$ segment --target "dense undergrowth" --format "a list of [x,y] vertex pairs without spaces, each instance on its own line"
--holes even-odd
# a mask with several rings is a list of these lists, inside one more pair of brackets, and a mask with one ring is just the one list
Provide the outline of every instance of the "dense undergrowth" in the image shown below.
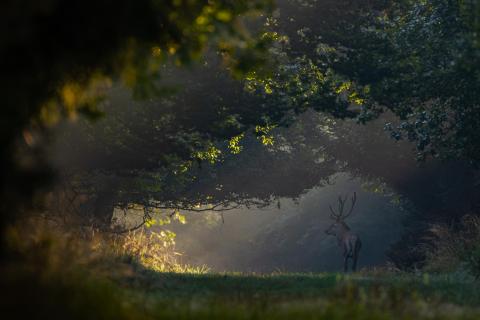
[[23,227],[10,228],[8,235],[11,249],[8,263],[3,263],[1,282],[2,297],[0,301],[2,312],[7,318],[66,319],[263,319],[478,319],[480,315],[480,287],[473,277],[466,274],[411,274],[382,270],[364,270],[355,274],[302,274],[284,273],[266,274],[209,273],[203,268],[183,266],[172,258],[164,245],[153,250],[163,251],[168,257],[153,259],[139,248],[151,246],[148,233],[131,234],[121,238],[101,235],[91,231],[53,232],[44,227]]
[[480,216],[467,214],[459,222],[449,225],[435,225],[431,227],[428,239],[430,244],[426,249],[426,265],[424,269],[431,272],[452,272],[465,271],[472,275],[478,279],[480,276]]

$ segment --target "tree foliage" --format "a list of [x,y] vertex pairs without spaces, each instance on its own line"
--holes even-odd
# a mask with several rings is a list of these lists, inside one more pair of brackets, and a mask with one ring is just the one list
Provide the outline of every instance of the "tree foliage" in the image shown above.
[[478,117],[479,95],[478,1],[437,1],[418,1],[387,2],[361,1],[351,7],[348,1],[318,3],[314,7],[314,16],[321,15],[320,26],[314,22],[296,31],[301,50],[292,46],[285,53],[288,57],[271,79],[260,79],[260,85],[268,80],[268,90],[263,89],[273,97],[273,102],[282,106],[294,105],[300,110],[310,107],[342,117],[355,117],[364,124],[386,110],[393,112],[399,119],[398,123],[387,123],[386,128],[395,139],[407,139],[416,143],[419,159],[430,157],[446,159],[464,159],[476,164],[480,160],[477,129],[480,121]]
[[[69,169],[67,181],[74,192],[88,195],[86,209],[105,223],[110,221],[113,206],[126,209],[135,204],[160,208],[204,209],[231,204],[263,203],[271,197],[271,192],[254,188],[252,192],[238,191],[232,186],[216,190],[221,183],[215,162],[241,151],[244,145],[257,139],[293,168],[294,160],[274,147],[274,127],[291,126],[303,112],[312,110],[323,113],[326,118],[354,119],[367,124],[386,112],[396,116],[384,127],[394,139],[407,139],[416,143],[418,158],[465,159],[477,165],[480,157],[478,133],[479,80],[478,1],[335,1],[279,0],[279,9],[258,20],[245,18],[253,14],[270,12],[271,1],[150,1],[135,2],[88,1],[65,4],[60,1],[37,3],[6,1],[0,8],[5,17],[0,52],[4,69],[0,84],[7,94],[5,107],[2,111],[2,211],[9,212],[20,203],[27,202],[49,176],[43,156],[41,138],[45,128],[63,118],[75,118],[82,113],[94,118],[106,113],[104,120],[94,123],[79,119],[77,128],[62,137],[67,143],[60,160]],[[332,158],[328,158],[322,171],[309,176],[316,178],[337,169]],[[192,73],[176,69],[200,61]],[[349,158],[338,145],[333,147],[339,158]],[[247,171],[248,156],[244,162],[231,162]],[[357,168],[371,168],[357,159]],[[207,168],[203,175],[196,166]],[[242,80],[232,81],[231,74]]]
[[75,117],[79,112],[95,118],[101,114],[96,107],[112,82],[120,82],[132,89],[137,97],[144,97],[163,92],[157,85],[161,66],[167,59],[178,65],[185,65],[198,59],[205,54],[207,48],[219,51],[232,72],[240,74],[263,60],[260,52],[265,49],[267,40],[253,37],[245,26],[247,16],[257,15],[271,7],[271,1],[185,1],[181,0],[161,1],[152,0],[136,1],[55,1],[4,1],[0,4],[1,26],[0,63],[3,71],[0,80],[4,101],[1,113],[1,149],[0,153],[2,184],[1,189],[2,215],[16,214],[20,207],[29,205],[33,196],[51,175],[42,152],[42,136],[46,125],[52,124],[64,117]]
[[[67,136],[74,147],[66,153],[69,164],[76,163],[90,174],[82,176],[91,186],[81,188],[97,196],[102,195],[102,189],[108,190],[109,213],[112,205],[127,207],[133,202],[165,208],[170,206],[193,209],[199,205],[245,203],[257,193],[235,192],[234,188],[215,193],[212,188],[224,183],[210,179],[203,180],[203,191],[196,187],[201,174],[195,167],[197,162],[206,169],[204,162],[215,163],[231,151],[238,153],[249,130],[268,146],[273,141],[269,131],[276,126],[290,126],[304,112],[311,109],[336,118],[351,118],[366,124],[387,111],[395,116],[385,127],[396,140],[405,138],[416,143],[419,160],[431,156],[443,158],[467,159],[476,163],[477,142],[478,74],[478,54],[475,40],[476,16],[466,9],[467,2],[426,1],[422,2],[359,1],[353,4],[349,1],[291,1],[280,2],[280,10],[266,19],[261,39],[269,41],[268,58],[273,69],[254,68],[246,73],[243,82],[232,81],[222,69],[216,54],[209,55],[195,71],[187,74],[170,67],[162,67],[163,81],[157,82],[164,88],[176,88],[177,93],[141,103],[133,103],[121,89],[113,90],[108,103],[102,106],[109,116],[100,125],[84,123],[83,134],[91,138],[82,146]],[[344,155],[351,161],[351,171],[372,171],[371,166]],[[341,146],[335,149],[339,159],[345,152]],[[80,156],[86,151],[90,158]],[[212,187],[206,187],[206,181],[210,181]],[[262,195],[259,199],[267,200],[268,196]]]

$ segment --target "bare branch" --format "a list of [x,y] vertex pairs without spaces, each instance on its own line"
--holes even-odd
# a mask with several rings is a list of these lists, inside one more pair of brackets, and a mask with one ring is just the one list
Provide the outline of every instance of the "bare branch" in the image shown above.
[[143,221],[139,224],[133,227],[127,229],[113,230],[103,230],[105,231],[116,234],[123,234],[127,233],[132,232],[139,229],[144,226],[147,220],[148,219],[143,219]]

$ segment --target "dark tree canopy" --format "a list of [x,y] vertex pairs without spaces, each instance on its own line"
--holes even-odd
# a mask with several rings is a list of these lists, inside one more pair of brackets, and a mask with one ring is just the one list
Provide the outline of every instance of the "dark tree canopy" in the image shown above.
[[51,175],[42,156],[39,136],[46,126],[55,123],[63,117],[75,117],[78,112],[96,118],[99,114],[96,107],[106,89],[114,82],[120,81],[135,92],[138,97],[150,96],[163,92],[156,84],[162,63],[169,60],[179,65],[184,65],[199,59],[207,48],[220,52],[232,71],[239,73],[244,72],[262,60],[260,52],[264,50],[268,38],[254,39],[244,25],[245,17],[268,11],[271,6],[270,1],[157,1],[153,0],[135,1],[99,1],[4,1],[0,4],[1,26],[0,60],[2,71],[0,82],[4,102],[1,111],[1,149],[0,153],[2,184],[1,188],[2,216],[15,214],[19,207],[28,206],[33,195]]
[[[169,65],[161,67],[162,80],[158,82],[164,93],[163,97],[143,102],[133,102],[125,91],[116,87],[109,96],[108,103],[100,107],[108,116],[97,124],[84,123],[76,134],[81,138],[66,136],[72,147],[66,154],[67,163],[78,164],[84,179],[98,188],[83,187],[83,191],[109,197],[108,213],[115,204],[124,207],[132,203],[155,204],[191,209],[198,204],[239,202],[256,197],[265,201],[274,193],[267,191],[245,193],[233,186],[228,191],[224,188],[212,198],[213,191],[218,184],[227,185],[219,176],[198,182],[201,173],[196,168],[197,160],[207,173],[205,162],[214,162],[233,151],[238,152],[250,129],[268,146],[271,127],[276,126],[290,126],[301,114],[310,109],[341,119],[350,118],[367,125],[387,110],[391,116],[385,126],[395,140],[404,138],[416,142],[418,159],[430,156],[447,159],[464,159],[476,164],[477,136],[478,80],[478,55],[474,33],[476,26],[463,3],[436,1],[418,2],[368,1],[291,1],[279,2],[279,10],[265,20],[263,39],[271,40],[266,61],[273,62],[268,70],[255,68],[248,71],[242,81],[234,81],[224,69],[216,52],[212,52],[202,60],[204,64],[187,73]],[[339,144],[332,146],[337,158],[350,159],[350,170],[363,174],[374,169],[349,154],[349,149]],[[140,82],[140,89],[149,88]],[[362,147],[351,143],[352,149]],[[100,189],[110,189],[106,195]],[[335,170],[333,165],[326,172]]]
[[[292,46],[284,52],[288,57],[272,78],[260,78],[259,91],[267,82],[272,102],[286,108],[293,107],[300,112],[308,107],[328,112],[341,117],[356,117],[361,123],[375,118],[386,109],[392,112],[398,117],[398,123],[387,123],[386,128],[395,139],[406,139],[416,142],[419,160],[429,157],[448,159],[463,159],[477,165],[480,159],[478,128],[480,121],[478,116],[479,100],[480,70],[478,38],[478,1],[437,1],[360,1],[351,7],[349,1],[322,2],[293,13],[287,12],[279,28],[283,26],[291,38],[297,38],[300,45],[291,40]],[[291,30],[288,23],[291,19],[306,24],[302,30],[298,25]],[[351,113],[355,108],[357,115]]]

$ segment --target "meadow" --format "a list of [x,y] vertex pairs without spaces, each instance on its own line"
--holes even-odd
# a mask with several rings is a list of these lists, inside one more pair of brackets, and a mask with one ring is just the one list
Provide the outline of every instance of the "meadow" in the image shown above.
[[[140,232],[125,236],[107,237],[103,234],[42,228],[37,220],[29,228],[26,224],[8,231],[10,245],[9,262],[2,265],[0,312],[8,319],[373,319],[480,319],[480,288],[478,280],[463,270],[449,273],[403,272],[386,268],[363,269],[355,273],[299,273],[277,272],[267,274],[224,272],[212,272],[205,267],[183,265],[176,260],[172,246],[163,245],[155,233]],[[164,238],[166,244],[171,243],[171,239]]]
[[331,274],[287,274],[266,275],[218,274],[192,276],[186,275],[160,275],[146,296],[150,302],[152,315],[170,319],[478,319],[480,312],[478,305],[480,294],[476,283],[462,281],[445,276],[379,275],[375,276]]
[[[480,319],[480,290],[477,282],[455,275],[431,275],[395,274],[386,272],[374,273],[362,272],[350,275],[326,273],[297,274],[293,273],[255,274],[217,273],[196,274],[162,273],[149,270],[133,270],[126,266],[127,271],[111,270],[111,275],[107,277],[105,273],[89,274],[78,270],[49,274],[42,277],[32,276],[15,280],[15,288],[10,287],[10,292],[3,292],[5,298],[2,302],[8,314],[20,318],[26,318],[117,319]],[[17,290],[20,283],[27,291]]]

